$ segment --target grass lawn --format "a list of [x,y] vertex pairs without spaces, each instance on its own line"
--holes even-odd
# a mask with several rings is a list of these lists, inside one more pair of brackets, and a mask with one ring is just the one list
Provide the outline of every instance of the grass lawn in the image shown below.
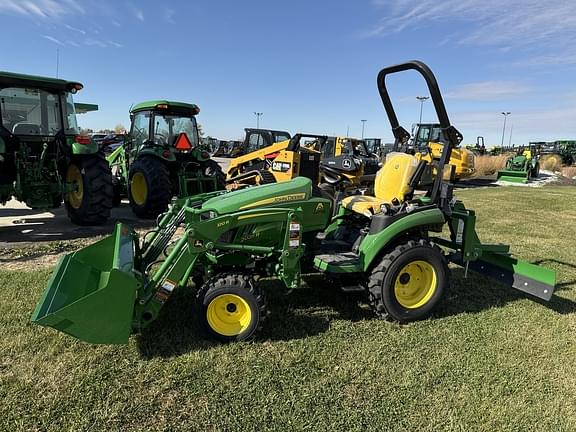
[[466,280],[462,270],[454,267],[451,289],[433,318],[401,327],[375,319],[366,307],[327,287],[297,291],[286,297],[271,283],[266,288],[271,313],[257,342],[220,345],[203,340],[192,318],[192,297],[184,291],[177,293],[158,321],[144,335],[132,337],[128,346],[92,346],[30,323],[30,315],[52,269],[0,272],[0,430],[55,431],[233,430],[258,431],[308,430],[489,431],[576,431],[576,187],[547,187],[540,189],[510,187],[457,191],[457,195],[478,213],[478,230],[483,241],[511,243],[515,255],[532,262],[538,261],[558,271],[558,292],[550,304],[539,303],[472,273]]

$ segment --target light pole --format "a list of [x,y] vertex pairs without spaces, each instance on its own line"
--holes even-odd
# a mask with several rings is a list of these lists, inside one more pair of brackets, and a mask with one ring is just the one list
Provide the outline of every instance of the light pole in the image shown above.
[[361,139],[364,139],[365,123],[368,121],[364,119],[362,119],[361,122],[362,122],[362,126]]
[[420,109],[419,124],[423,123],[422,122],[423,105],[425,101],[429,99],[429,97],[427,96],[417,96],[416,98],[420,101],[421,105]]
[[507,116],[511,114],[511,112],[501,112],[502,115],[504,115],[504,119],[502,135],[501,145],[503,148],[504,144],[504,139],[506,126],[506,122]]
[[254,114],[257,118],[257,129],[259,129],[260,119],[260,117],[264,114],[261,112],[254,112]]

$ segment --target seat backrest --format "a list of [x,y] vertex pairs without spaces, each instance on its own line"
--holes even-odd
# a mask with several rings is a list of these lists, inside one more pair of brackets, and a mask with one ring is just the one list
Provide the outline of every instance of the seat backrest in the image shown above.
[[388,154],[385,162],[383,166],[378,172],[375,179],[375,197],[386,202],[391,202],[395,198],[401,202],[405,200],[405,196],[412,191],[409,184],[412,177],[418,166],[418,161],[415,156],[403,153],[394,152]]
[[37,124],[21,122],[19,123],[14,124],[12,133],[15,135],[40,135],[40,128]]

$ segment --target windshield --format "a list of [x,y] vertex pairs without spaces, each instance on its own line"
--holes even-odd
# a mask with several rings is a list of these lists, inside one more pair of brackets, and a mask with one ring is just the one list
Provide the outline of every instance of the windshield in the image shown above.
[[65,112],[65,134],[70,135],[74,134],[74,135],[79,133],[79,128],[77,122],[74,101],[71,93],[67,93],[66,97]]
[[343,149],[342,153],[348,155],[369,156],[369,153],[364,142],[359,140],[348,140],[343,141]]
[[190,141],[192,147],[196,147],[198,144],[198,137],[196,121],[195,117],[163,114],[155,113],[154,120],[154,142],[159,145],[175,145],[176,138],[182,133],[185,133]]
[[416,148],[420,149],[428,147],[428,142],[443,142],[442,135],[442,129],[438,126],[422,125],[419,130],[416,139]]
[[[62,129],[62,122],[59,103],[59,96],[39,89],[15,88],[4,88],[0,90],[0,106],[2,126],[11,132],[16,135],[31,135],[54,136]],[[71,111],[74,113],[73,102]],[[74,114],[74,127],[76,127]]]

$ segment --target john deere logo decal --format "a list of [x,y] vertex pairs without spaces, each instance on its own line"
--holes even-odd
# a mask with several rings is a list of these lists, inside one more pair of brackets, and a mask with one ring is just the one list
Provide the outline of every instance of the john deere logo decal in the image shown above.
[[324,211],[324,204],[322,203],[318,203],[315,208],[314,213],[323,213]]
[[344,159],[342,162],[342,166],[347,169],[351,168],[351,160],[347,159]]

